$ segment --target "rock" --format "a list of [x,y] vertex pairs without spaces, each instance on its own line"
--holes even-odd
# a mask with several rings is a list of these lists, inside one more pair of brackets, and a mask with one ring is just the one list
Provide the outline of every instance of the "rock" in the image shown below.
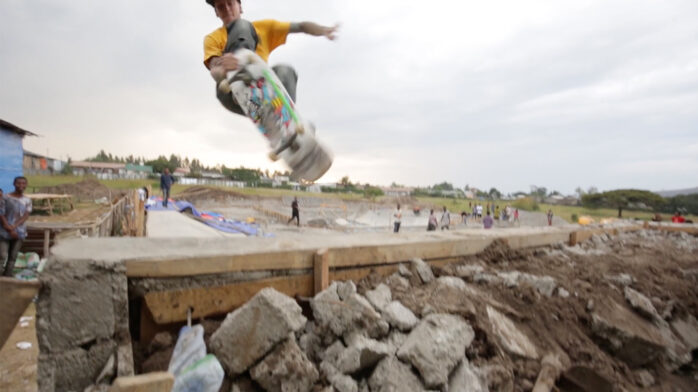
[[644,369],[635,372],[636,380],[637,385],[642,386],[640,387],[646,388],[650,387],[655,384],[655,380],[651,373],[648,370]]
[[260,389],[255,386],[253,382],[246,374],[235,379],[232,383],[231,387],[230,392],[256,392]]
[[289,391],[305,392],[310,391],[313,386],[319,377],[318,371],[313,364],[308,359],[298,346],[293,338],[291,337],[277,347],[259,363],[250,370],[250,377],[267,391],[272,392],[285,392]]
[[381,282],[374,290],[366,291],[366,297],[371,304],[377,309],[382,311],[392,300],[392,295],[389,287]]
[[320,337],[313,332],[305,332],[299,339],[299,346],[303,351],[311,360],[316,362],[319,358],[319,354],[318,349],[322,346],[322,341]]
[[514,388],[514,376],[512,370],[498,364],[489,364],[491,365],[486,365],[481,368],[481,372],[487,381],[488,389],[495,392],[513,392]]
[[459,265],[454,268],[453,274],[458,277],[463,278],[473,278],[476,274],[484,272],[484,268],[479,265]]
[[340,353],[337,360],[337,369],[345,374],[352,374],[364,369],[374,366],[378,361],[387,356],[390,352],[390,348],[387,344],[371,339],[365,337],[359,334],[352,334],[347,340],[348,347]]
[[302,314],[301,307],[291,298],[271,288],[264,288],[243,306],[228,314],[218,330],[211,337],[209,344],[211,350],[221,363],[228,374],[233,375],[241,374],[265,355],[278,343],[286,339],[289,333],[297,331],[304,327],[307,320]]
[[463,358],[465,353],[465,349],[470,345],[474,337],[474,331],[466,321],[460,317],[447,314],[431,314],[422,320],[412,331],[405,342],[397,353],[398,358],[410,363],[419,371],[427,387],[438,387],[448,384],[448,376]]
[[688,350],[693,351],[698,349],[698,321],[692,315],[688,315],[688,316],[682,319],[678,319],[672,322],[671,325],[676,332],[678,336],[682,339],[686,346]]
[[354,282],[349,280],[344,282],[337,282],[337,294],[342,302],[358,291]]
[[337,374],[327,380],[332,384],[334,389],[338,392],[358,392],[359,390],[358,384],[352,377],[342,374]]
[[399,275],[400,274],[395,273],[386,279],[386,283],[391,289],[395,290],[406,291],[410,289],[410,284],[408,280]]
[[431,282],[435,278],[432,270],[430,266],[422,260],[417,258],[411,260],[411,266],[413,270],[414,270],[424,284]]
[[174,341],[173,337],[171,333],[166,331],[164,331],[156,334],[153,338],[148,346],[147,352],[152,353],[174,346]]
[[398,350],[404,343],[409,335],[396,330],[393,330],[385,341],[389,348],[390,355],[396,355]]
[[495,284],[501,283],[502,282],[502,278],[496,275],[495,275],[488,273],[482,272],[478,272],[480,273],[476,273],[473,277],[473,281],[476,283]]
[[535,346],[528,338],[527,336],[520,331],[511,320],[504,315],[488,305],[486,309],[487,313],[493,333],[498,339],[505,351],[518,356],[531,359],[537,359],[539,355]]
[[643,316],[652,321],[661,319],[651,300],[641,293],[635,290],[628,286],[624,287],[624,294],[626,299],[631,305],[635,310]]
[[488,392],[488,388],[487,383],[484,377],[481,373],[480,370],[470,364],[468,360],[464,357],[460,364],[451,374],[449,379],[448,388],[449,391],[487,392]]
[[407,278],[411,278],[413,275],[411,271],[403,264],[399,264],[398,269],[398,273],[402,276]]
[[634,283],[635,279],[630,275],[625,273],[619,273],[621,274],[611,275],[607,275],[604,277],[608,280],[621,286],[628,286]]
[[593,369],[583,366],[573,366],[562,374],[561,378],[556,385],[562,390],[567,391],[567,390],[585,392],[611,392],[615,390],[611,381],[601,375]]
[[380,361],[374,370],[368,382],[371,392],[424,392],[425,390],[418,376],[413,373],[409,365],[403,363],[393,356],[389,356]]
[[353,332],[356,330],[365,330],[369,336],[374,337],[384,336],[389,331],[389,325],[375,310],[369,302],[364,297],[357,293],[351,294],[346,300],[341,301],[337,292],[337,286],[334,282],[325,290],[315,296],[310,302],[316,322],[320,325],[331,330],[337,336],[342,336],[347,333]]
[[561,287],[559,287],[558,290],[558,296],[562,298],[568,298],[570,294],[568,291]]
[[429,287],[432,291],[427,305],[431,307],[432,311],[425,307],[422,312],[422,316],[435,312],[457,314],[466,317],[471,317],[477,313],[471,298],[476,295],[475,291],[469,290],[468,286],[461,278],[449,277],[440,277],[433,282]]
[[392,326],[402,331],[410,331],[420,320],[407,308],[398,301],[393,301],[386,306],[383,312],[383,315],[388,323]]
[[653,361],[662,353],[664,341],[660,331],[652,324],[610,299],[606,298],[598,303],[592,315],[591,329],[593,334],[604,342],[606,348],[619,358],[627,363],[631,367],[637,367],[642,366]]

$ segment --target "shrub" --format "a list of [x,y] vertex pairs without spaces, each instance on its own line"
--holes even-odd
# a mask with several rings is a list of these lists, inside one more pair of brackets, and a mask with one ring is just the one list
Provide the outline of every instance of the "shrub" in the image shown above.
[[539,211],[540,207],[537,201],[530,197],[525,197],[527,198],[518,199],[513,202],[512,206],[521,210],[532,211]]
[[578,223],[579,219],[577,214],[575,213],[574,212],[571,216],[571,219],[572,223]]

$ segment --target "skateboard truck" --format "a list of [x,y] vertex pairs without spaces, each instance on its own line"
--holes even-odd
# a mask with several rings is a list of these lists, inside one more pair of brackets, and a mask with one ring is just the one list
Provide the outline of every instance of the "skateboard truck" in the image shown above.
[[293,146],[298,133],[294,133],[288,140],[283,143],[278,147],[270,152],[269,154],[269,158],[273,161],[277,161],[279,158],[279,154],[280,154],[285,150],[290,147],[293,149]]

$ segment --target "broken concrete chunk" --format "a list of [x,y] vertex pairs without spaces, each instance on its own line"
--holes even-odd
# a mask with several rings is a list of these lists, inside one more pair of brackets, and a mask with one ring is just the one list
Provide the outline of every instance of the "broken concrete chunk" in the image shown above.
[[260,362],[250,370],[250,377],[267,391],[272,392],[309,392],[319,377],[318,371],[301,350],[296,343],[294,339],[290,338],[279,345],[268,355]]
[[413,373],[410,366],[400,361],[395,356],[389,356],[380,361],[373,372],[368,382],[371,392],[423,392],[425,390],[418,376]]
[[402,276],[408,278],[412,277],[413,275],[411,271],[403,264],[399,264],[398,269],[398,273]]
[[689,351],[693,351],[698,349],[698,321],[693,316],[689,315],[687,317],[673,321],[671,325],[676,332],[678,336],[682,339]]
[[321,326],[329,329],[337,336],[342,336],[357,329],[364,330],[370,337],[379,337],[387,334],[389,327],[388,323],[378,314],[370,303],[364,297],[357,293],[351,294],[346,300],[341,301],[336,291],[337,287],[334,282],[329,288],[316,295],[310,302],[316,322]]
[[604,277],[608,280],[621,286],[627,286],[632,284],[636,281],[635,280],[632,276],[626,273],[622,273],[618,274],[612,275],[607,275]]
[[339,354],[337,361],[337,369],[346,374],[352,374],[356,372],[374,366],[380,360],[390,353],[390,347],[385,343],[364,337],[363,335],[353,334],[348,340],[348,347]]
[[516,287],[520,284],[527,284],[535,288],[540,293],[548,297],[551,297],[556,287],[556,283],[555,279],[549,276],[540,276],[524,273],[517,271],[511,271],[507,272],[499,272],[497,275],[507,287]]
[[373,306],[377,309],[382,311],[392,300],[392,295],[389,287],[381,282],[374,290],[366,291],[366,297]]
[[535,346],[524,333],[522,333],[510,319],[490,306],[487,306],[486,311],[494,334],[498,339],[505,351],[518,356],[533,359],[538,359],[538,353]]
[[583,366],[574,366],[564,372],[556,385],[562,390],[578,391],[583,392],[612,392],[614,389],[613,384],[605,377],[599,374],[596,370]]
[[434,275],[432,270],[430,266],[422,260],[417,258],[411,260],[411,267],[417,274],[423,283],[428,283],[434,280]]
[[637,291],[628,286],[624,287],[624,294],[626,299],[631,305],[635,310],[643,316],[650,320],[657,320],[661,319],[657,311],[649,298]]
[[663,338],[660,332],[654,325],[618,304],[614,300],[605,299],[596,304],[596,309],[592,315],[592,333],[606,343],[606,348],[630,366],[635,367],[642,366],[652,361],[660,355],[663,350]]
[[488,392],[488,388],[486,379],[479,369],[475,367],[464,357],[460,364],[451,374],[449,379],[448,388],[449,391]]
[[655,384],[655,380],[651,373],[647,370],[643,369],[635,372],[636,380],[636,381],[638,385],[644,388],[648,388]]
[[388,323],[392,326],[402,331],[410,331],[420,320],[414,315],[412,311],[407,308],[398,301],[393,301],[386,306],[383,312],[383,315]]
[[358,392],[359,388],[358,384],[352,377],[342,374],[336,374],[329,379],[328,380],[332,385],[335,391],[340,392]]
[[264,288],[243,306],[228,314],[221,326],[211,337],[209,344],[211,350],[219,360],[228,374],[233,375],[241,374],[260,359],[278,343],[286,339],[289,333],[297,331],[304,327],[307,320],[302,314],[301,307],[291,298],[271,288]]
[[397,351],[404,343],[409,335],[396,330],[393,330],[385,341],[389,348],[391,355],[396,355]]
[[337,282],[337,294],[341,300],[345,300],[358,291],[354,282],[349,280],[344,282]]
[[398,274],[394,272],[386,281],[386,283],[390,288],[402,291],[406,291],[410,289],[410,285],[409,281]]
[[459,265],[454,268],[453,274],[458,277],[463,278],[473,278],[476,274],[484,272],[484,268],[479,265]]
[[431,314],[424,318],[412,331],[405,342],[397,353],[398,358],[410,363],[419,371],[427,387],[439,387],[448,384],[448,376],[463,358],[465,353],[465,349],[470,345],[474,337],[474,331],[462,317],[446,314]]

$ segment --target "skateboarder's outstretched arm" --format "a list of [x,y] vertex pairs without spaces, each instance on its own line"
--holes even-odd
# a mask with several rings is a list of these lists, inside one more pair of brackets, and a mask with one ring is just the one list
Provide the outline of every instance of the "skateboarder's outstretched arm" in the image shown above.
[[292,22],[290,26],[289,33],[303,33],[315,36],[324,36],[330,40],[334,40],[337,38],[336,34],[339,28],[338,23],[330,27],[317,24],[313,22]]

